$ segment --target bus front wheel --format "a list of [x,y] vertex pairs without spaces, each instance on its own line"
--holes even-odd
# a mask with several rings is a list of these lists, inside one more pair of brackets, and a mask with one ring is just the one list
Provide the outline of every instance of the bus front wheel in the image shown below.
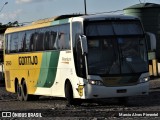
[[67,100],[68,104],[69,105],[73,105],[74,104],[73,95],[73,90],[70,82],[67,82],[65,86],[65,96]]

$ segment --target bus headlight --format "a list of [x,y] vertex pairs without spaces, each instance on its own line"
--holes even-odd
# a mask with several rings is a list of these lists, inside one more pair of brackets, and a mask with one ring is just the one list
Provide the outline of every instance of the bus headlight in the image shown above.
[[148,77],[143,77],[145,78],[140,78],[140,83],[148,82],[150,78]]
[[102,86],[104,85],[102,81],[98,80],[88,80],[89,82],[89,84]]

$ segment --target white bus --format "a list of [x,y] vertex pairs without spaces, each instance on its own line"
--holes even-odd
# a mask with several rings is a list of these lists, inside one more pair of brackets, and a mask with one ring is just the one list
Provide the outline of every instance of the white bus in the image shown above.
[[6,89],[10,92],[17,93],[18,99],[27,101],[35,98],[40,95],[60,97],[65,97],[68,101],[69,104],[75,104],[77,99],[85,99],[118,98],[122,99],[130,96],[143,95],[147,95],[149,91],[149,80],[147,52],[145,34],[139,19],[135,17],[125,16],[94,15],[78,16],[72,17],[67,15],[65,16],[61,16],[49,19],[40,20],[27,26],[12,28],[7,29],[5,33],[5,51],[4,55],[5,75]]

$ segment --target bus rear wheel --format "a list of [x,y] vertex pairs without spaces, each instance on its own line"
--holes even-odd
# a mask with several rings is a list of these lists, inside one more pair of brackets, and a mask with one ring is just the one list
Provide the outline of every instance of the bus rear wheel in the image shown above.
[[28,94],[26,83],[24,80],[22,83],[22,93],[24,100],[24,101],[28,101],[29,100],[28,97],[29,99]]
[[19,101],[23,101],[23,97],[22,93],[23,89],[22,91],[22,86],[18,83],[17,82],[16,87],[17,98]]

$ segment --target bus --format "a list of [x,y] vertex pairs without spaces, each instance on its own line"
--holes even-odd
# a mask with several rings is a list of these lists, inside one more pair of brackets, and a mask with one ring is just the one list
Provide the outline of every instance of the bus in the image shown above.
[[64,15],[51,18],[39,20],[29,25],[18,27],[9,28],[5,31],[4,54],[5,79],[6,89],[9,92],[16,93],[19,100],[22,101],[34,100],[41,96],[65,97],[69,104],[77,104],[84,99],[118,98],[120,100],[124,100],[131,96],[144,95],[148,95],[149,91],[149,80],[148,63],[147,48],[144,30],[139,19],[135,17],[119,15]]

